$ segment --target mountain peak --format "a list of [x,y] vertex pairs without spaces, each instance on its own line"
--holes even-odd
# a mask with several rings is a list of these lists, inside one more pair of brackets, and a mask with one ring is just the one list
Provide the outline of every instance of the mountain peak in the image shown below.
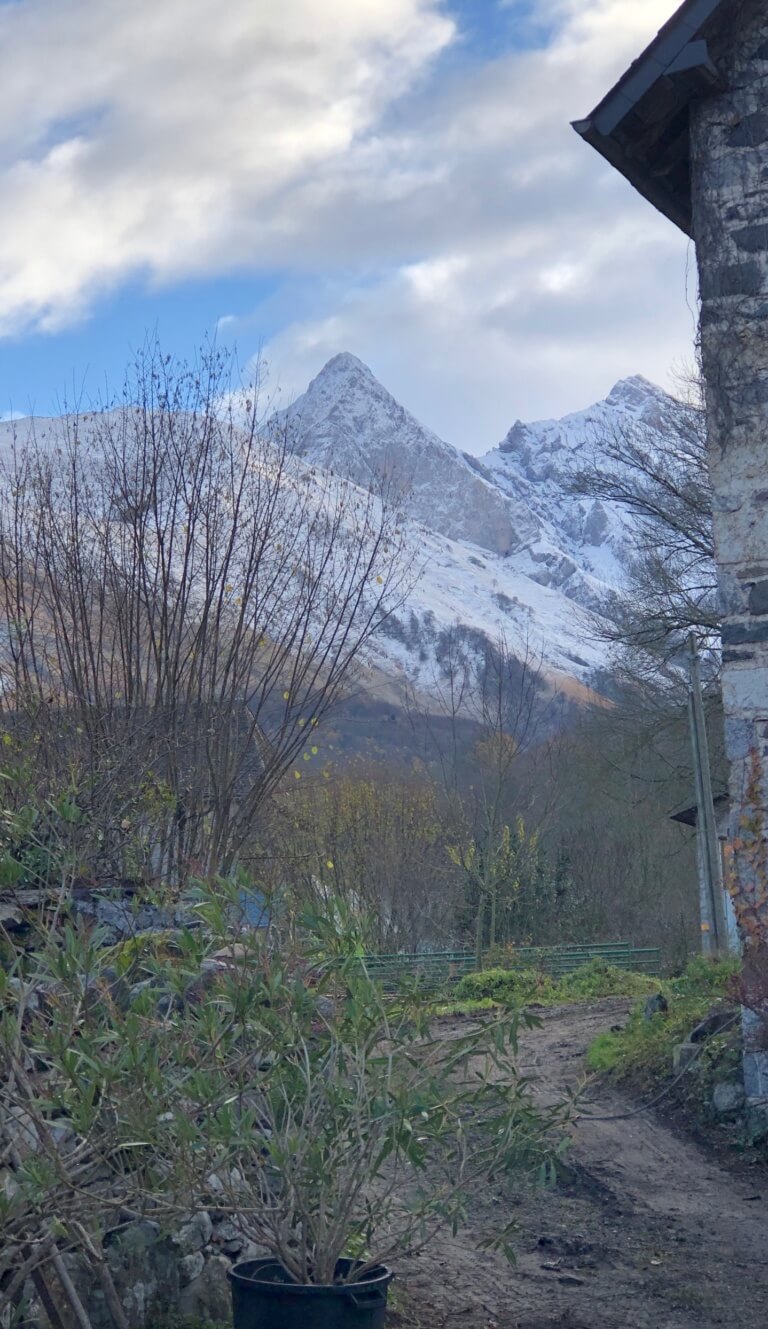
[[362,487],[376,487],[384,477],[395,484],[398,496],[408,495],[408,514],[426,528],[435,523],[443,536],[456,540],[465,540],[496,553],[505,553],[535,535],[536,529],[526,506],[516,504],[503,494],[475,458],[469,459],[423,425],[391,395],[362,361],[347,351],[332,358],[283,416],[291,426],[291,450],[305,460],[341,475]]
[[356,356],[349,352],[343,351],[330,358],[316,376],[310,387],[320,382],[331,380],[337,382],[344,379],[361,377],[375,382],[374,375],[368,366]]
[[640,407],[647,404],[649,400],[667,396],[662,389],[641,375],[633,375],[617,382],[612,388],[606,399],[607,403],[613,406],[622,405],[636,407]]

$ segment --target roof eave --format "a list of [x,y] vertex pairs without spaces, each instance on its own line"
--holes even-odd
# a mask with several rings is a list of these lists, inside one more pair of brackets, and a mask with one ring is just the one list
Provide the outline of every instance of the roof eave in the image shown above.
[[629,156],[618,141],[599,133],[592,118],[571,122],[575,131],[617,170],[651,203],[688,236],[692,236],[692,217],[690,207],[685,205],[673,194],[663,188],[643,166],[643,164]]
[[639,192],[689,237],[692,231],[690,188],[682,182],[665,184],[665,150],[646,132],[657,124],[661,130],[677,115],[684,114],[691,102],[724,88],[723,80],[706,42],[719,11],[727,9],[730,0],[685,0],[637,60],[635,60],[587,118],[572,122],[576,132],[632,183]]

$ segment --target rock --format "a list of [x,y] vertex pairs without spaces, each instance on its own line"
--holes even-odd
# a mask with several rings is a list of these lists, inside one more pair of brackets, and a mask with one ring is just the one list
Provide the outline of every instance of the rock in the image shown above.
[[232,1311],[231,1294],[228,1273],[231,1266],[229,1261],[219,1256],[212,1256],[205,1263],[205,1267],[198,1277],[183,1289],[178,1300],[178,1317],[220,1323],[230,1323]]
[[745,1092],[742,1084],[734,1081],[725,1081],[715,1085],[712,1096],[712,1104],[715,1111],[718,1115],[726,1116],[737,1112],[743,1107],[745,1100]]
[[197,1279],[203,1271],[206,1261],[202,1249],[185,1256],[179,1261],[179,1276],[182,1286],[190,1283]]
[[119,1228],[114,1228],[104,1234],[103,1243],[104,1248],[119,1247],[122,1251],[141,1252],[158,1243],[161,1238],[161,1229],[159,1223],[146,1219],[141,1219],[130,1222]]
[[663,1014],[667,1013],[669,1008],[667,999],[662,993],[658,992],[650,995],[646,1001],[644,1009],[644,1020],[649,1021],[659,1014]]
[[230,1218],[226,1218],[221,1221],[214,1223],[213,1240],[221,1243],[239,1240],[241,1243],[245,1240],[241,1226]]
[[209,1214],[204,1210],[197,1214],[174,1235],[174,1244],[186,1255],[201,1251],[210,1241],[213,1231],[213,1224]]
[[149,977],[138,982],[132,985],[129,990],[129,1001],[131,1004],[140,998],[147,992],[157,992],[157,982],[153,977]]
[[318,1016],[323,1020],[330,1021],[334,1019],[336,1012],[336,1006],[333,999],[325,995],[319,995],[315,1000],[315,1008]]
[[49,1123],[48,1130],[51,1138],[56,1147],[60,1152],[65,1153],[76,1144],[78,1139],[72,1126],[65,1119],[59,1119]]
[[211,1172],[206,1179],[206,1184],[211,1195],[224,1195],[229,1197],[230,1193],[243,1187],[243,1178],[238,1169],[233,1168],[220,1174]]
[[734,1013],[727,1009],[714,1009],[694,1029],[689,1036],[689,1042],[695,1044],[702,1042],[719,1033],[725,1028],[733,1024],[734,1020]]
[[683,1042],[675,1047],[673,1053],[673,1069],[675,1073],[681,1072],[689,1067],[697,1057],[699,1052],[699,1048],[696,1044],[689,1042]]
[[228,1218],[215,1223],[210,1245],[220,1248],[229,1258],[246,1258],[241,1256],[243,1249],[249,1245],[249,1241],[241,1226],[237,1222]]
[[183,998],[177,994],[165,993],[158,1000],[156,1006],[156,1012],[159,1018],[166,1018],[170,1015],[183,1010]]
[[7,1111],[3,1123],[4,1134],[16,1149],[22,1158],[33,1152],[37,1152],[41,1149],[34,1118],[20,1106],[12,1105]]
[[755,1103],[747,1102],[746,1107],[745,1129],[748,1142],[753,1146],[764,1144],[768,1139],[768,1106],[764,1103]]
[[249,963],[253,953],[253,947],[242,943],[234,943],[215,952],[202,961],[201,969],[214,969],[224,971]]
[[[153,1306],[155,1298],[156,1286],[152,1281],[138,1281],[128,1288],[123,1300],[123,1307],[130,1325],[143,1325],[146,1321],[148,1312]],[[111,1314],[107,1323],[114,1323]]]
[[23,999],[27,1011],[34,1012],[41,1010],[43,993],[40,988],[33,988],[17,977],[13,976],[7,979],[8,989],[13,992],[18,1000]]
[[236,1263],[272,1257],[273,1253],[266,1247],[246,1239],[245,1242],[237,1256]]

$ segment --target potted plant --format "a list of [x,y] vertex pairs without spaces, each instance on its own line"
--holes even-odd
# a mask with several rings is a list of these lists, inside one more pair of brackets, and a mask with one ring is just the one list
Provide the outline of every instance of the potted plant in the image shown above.
[[[432,1033],[432,1007],[422,992],[386,996],[367,973],[353,935],[328,916],[308,920],[290,958],[245,939],[196,1019],[219,1059],[198,1081],[197,1101],[191,1103],[188,1083],[182,1126],[177,1108],[162,1152],[170,1158],[186,1140],[185,1156],[200,1181],[214,1171],[217,1207],[226,1206],[246,1237],[263,1251],[263,1258],[236,1264],[231,1275],[236,1329],[304,1329],[382,1325],[392,1261],[427,1244],[440,1229],[461,1224],[467,1195],[505,1167],[538,1168],[551,1151],[557,1112],[537,1109],[515,1063],[521,1014],[513,1012],[448,1039]],[[206,918],[211,932],[220,899]],[[506,1247],[508,1232],[501,1230],[495,1244]],[[198,1134],[190,1147],[190,1119]]]
[[[427,1244],[441,1228],[460,1225],[468,1193],[505,1167],[536,1168],[550,1155],[558,1112],[536,1108],[515,1061],[520,1015],[512,1012],[448,1039],[432,1032],[432,1008],[418,991],[387,997],[367,973],[355,938],[337,918],[308,919],[292,946],[267,946],[256,932],[232,936],[232,904],[240,885],[199,888],[193,905],[202,925],[178,937],[174,946],[132,947],[128,970],[113,952],[88,951],[90,1002],[66,1048],[48,1039],[46,1103],[63,1104],[84,1135],[102,1140],[104,1162],[120,1161],[118,1192],[110,1192],[110,1204],[160,1217],[214,1209],[229,1216],[255,1253],[231,1269],[235,1329],[381,1329],[393,1262]],[[120,991],[99,982],[99,968],[120,973]],[[494,1244],[506,1248],[508,1232],[501,1230]],[[98,1067],[98,1094],[93,1093],[94,1067]],[[79,978],[72,975],[73,1009]],[[77,946],[67,952],[76,968]]]

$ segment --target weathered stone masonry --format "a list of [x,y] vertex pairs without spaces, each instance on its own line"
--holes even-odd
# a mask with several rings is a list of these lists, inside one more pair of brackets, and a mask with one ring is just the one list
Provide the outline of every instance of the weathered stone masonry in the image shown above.
[[[739,844],[745,816],[768,826],[768,789],[761,779],[760,808],[747,806],[755,800],[754,759],[768,772],[768,4],[733,4],[718,63],[725,89],[691,106],[691,192],[701,294],[701,351],[706,384],[711,476],[715,498],[715,534],[723,623],[723,680],[728,754],[731,762],[732,842]],[[744,861],[737,887],[767,915],[752,865]]]
[[[730,883],[747,958],[745,973],[756,975],[763,1005],[768,1005],[768,580],[768,0],[686,0],[588,118],[575,123],[576,130],[696,243],[701,299],[701,351],[705,378],[716,553],[723,620],[723,691],[731,796]],[[746,1040],[745,1085],[749,1097],[768,1101],[768,1054]],[[748,1013],[744,1026],[750,1038],[756,1022]]]

